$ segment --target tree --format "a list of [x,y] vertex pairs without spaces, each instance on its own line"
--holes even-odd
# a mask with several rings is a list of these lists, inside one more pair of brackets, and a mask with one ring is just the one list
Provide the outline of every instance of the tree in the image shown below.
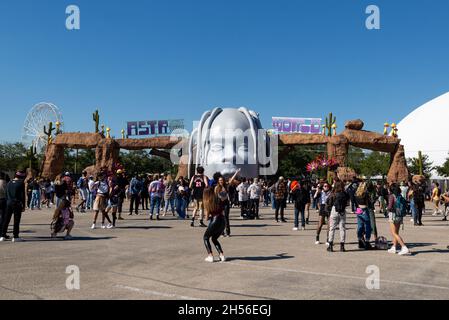
[[357,174],[361,174],[362,172],[361,164],[362,162],[366,157],[364,151],[363,153],[363,149],[352,146],[349,146],[347,162],[347,166],[353,169]]
[[390,158],[389,154],[379,152],[375,151],[376,152],[372,152],[367,156],[360,162],[360,173],[367,177],[371,177],[381,175],[384,179],[388,172],[390,164]]
[[[433,166],[433,162],[429,160],[429,156],[424,154],[422,156],[422,168],[423,174],[427,179],[431,177],[431,173],[434,168]],[[417,156],[413,158],[408,158],[407,160],[407,164],[409,171],[411,175],[419,175],[420,173],[420,160]]]
[[148,151],[144,150],[139,150],[137,151],[121,152],[119,158],[119,162],[123,165],[127,172],[132,174],[135,173],[155,173],[170,172],[175,175],[176,171],[175,168],[169,160],[159,157],[150,155]]
[[435,168],[439,175],[445,177],[449,177],[449,156],[445,161],[443,165],[442,166],[438,166]]
[[299,177],[307,174],[306,168],[307,164],[317,157],[319,155],[325,153],[325,146],[280,146],[279,149],[278,158],[279,166],[277,174],[286,177]]
[[15,171],[19,169],[24,170],[29,166],[29,162],[27,159],[27,150],[25,146],[21,143],[5,143],[0,145],[0,171],[10,172]]

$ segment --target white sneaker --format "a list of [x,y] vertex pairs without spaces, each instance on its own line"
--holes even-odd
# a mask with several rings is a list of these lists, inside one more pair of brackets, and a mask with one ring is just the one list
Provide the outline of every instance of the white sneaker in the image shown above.
[[103,224],[101,224],[101,229],[105,229],[107,227]]
[[0,237],[0,242],[3,242],[7,240],[3,237]]
[[395,246],[393,245],[388,251],[388,253],[391,253],[396,254],[398,252]]
[[302,227],[301,229],[302,231],[306,230],[305,227]]
[[437,214],[437,212],[435,210],[433,214],[432,215],[432,216],[436,216]]
[[221,262],[225,262],[227,260],[225,256],[224,255],[220,255],[220,260]]
[[413,217],[411,220],[410,218],[410,222],[414,222],[414,221]]
[[315,244],[318,245],[320,244],[320,241],[315,241]]
[[94,222],[91,227],[92,231],[94,229],[96,229],[96,225]]
[[109,223],[106,228],[109,229],[110,229],[114,228],[112,224]]
[[214,260],[213,256],[209,256],[205,258],[205,261],[208,262],[214,262]]
[[401,251],[397,254],[400,255],[410,255],[411,253],[409,249],[405,246],[404,245],[401,249]]
[[326,247],[330,247],[328,246],[330,245],[328,241],[326,241]]
[[298,229],[300,228],[295,227],[291,230],[296,231],[300,230]]
[[23,239],[21,238],[14,238],[13,237],[12,242],[23,242]]

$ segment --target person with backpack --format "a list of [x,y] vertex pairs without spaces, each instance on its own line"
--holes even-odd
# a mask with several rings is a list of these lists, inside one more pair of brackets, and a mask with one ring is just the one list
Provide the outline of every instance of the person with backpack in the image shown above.
[[77,212],[85,213],[86,211],[86,205],[88,198],[88,182],[87,171],[82,171],[82,176],[78,179],[77,183],[77,187],[79,191],[79,196],[81,200],[80,204],[76,207]]
[[203,195],[204,190],[208,185],[208,177],[204,175],[204,168],[200,166],[196,168],[197,174],[192,177],[188,188],[192,190],[192,196],[195,206],[192,216],[191,227],[194,227],[194,224],[197,213],[200,211],[199,215],[200,221],[200,227],[207,227],[203,221],[204,216]]
[[414,220],[414,225],[417,226],[423,226],[422,219],[423,213],[425,209],[425,186],[421,184],[414,184],[413,189],[413,203],[415,211]]
[[165,187],[164,196],[165,204],[163,216],[165,216],[170,206],[172,213],[173,216],[175,216],[175,193],[176,185],[172,178],[171,174],[168,174],[165,179],[164,182],[164,189]]
[[306,204],[310,202],[310,191],[305,187],[305,183],[302,181],[300,182],[296,181],[292,181],[291,186],[292,191],[291,192],[294,205],[294,224],[293,231],[299,231],[299,214],[301,214],[301,230],[305,230],[306,221],[305,218],[305,214]]
[[164,185],[161,178],[160,178],[158,174],[153,175],[153,180],[150,184],[148,188],[148,191],[150,195],[150,220],[154,219],[153,218],[155,208],[156,210],[156,220],[160,220],[159,216],[160,212],[161,204],[164,192]]
[[0,241],[4,241],[8,239],[7,232],[12,216],[14,216],[13,238],[11,242],[19,242],[24,241],[19,237],[20,227],[20,223],[22,214],[25,210],[26,206],[25,191],[25,187],[24,180],[26,175],[23,171],[19,171],[15,173],[15,178],[7,183],[5,190],[6,198],[6,214],[2,223],[2,225],[0,237]]
[[[94,214],[93,225],[92,223],[91,229],[96,229],[96,223],[98,215],[101,210],[102,216],[102,220],[101,229],[112,229],[113,227],[112,222],[107,212],[106,213],[106,208],[109,196],[109,185],[105,173],[101,172],[97,176],[97,180],[95,183],[94,187],[96,191],[96,196],[93,208]],[[109,225],[105,226],[105,218],[108,222]]]
[[[390,193],[388,201],[388,206],[390,229],[393,239],[393,243],[391,247],[388,251],[390,253],[397,253],[400,255],[409,255],[410,252],[401,236],[399,234],[400,227],[403,222],[403,220],[407,213],[406,208],[406,200],[402,196],[400,188],[395,184],[390,185]],[[401,247],[401,251],[397,251],[397,247],[398,243]]]
[[371,220],[369,211],[371,201],[369,195],[368,191],[368,187],[366,183],[362,181],[359,185],[358,189],[356,190],[355,197],[358,207],[356,212],[357,218],[357,231],[358,243],[359,249],[363,249],[368,250],[372,249],[370,241],[372,230]]
[[280,176],[278,180],[272,187],[272,191],[274,192],[275,210],[275,218],[276,222],[279,222],[279,214],[280,212],[280,217],[282,222],[287,222],[285,218],[284,217],[284,210],[286,206],[286,200],[288,192],[286,182],[285,183],[284,177]]
[[355,194],[357,189],[358,189],[359,183],[356,177],[353,177],[353,179],[351,183],[349,185],[347,189],[347,194],[349,195],[351,203],[351,207],[352,213],[355,213],[357,209],[357,202],[355,198]]
[[330,223],[328,241],[329,245],[327,248],[327,252],[333,252],[333,244],[335,231],[339,226],[340,236],[340,251],[345,253],[346,227],[346,207],[349,200],[349,196],[345,190],[344,182],[340,181],[336,181],[333,190],[329,196],[326,201],[326,211],[330,213],[329,219]]

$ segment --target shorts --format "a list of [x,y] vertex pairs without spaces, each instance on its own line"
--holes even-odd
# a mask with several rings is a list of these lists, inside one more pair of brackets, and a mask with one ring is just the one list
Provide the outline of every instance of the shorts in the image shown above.
[[202,210],[204,210],[203,200],[201,199],[194,199],[195,209],[196,211],[197,209],[197,211],[201,209]]
[[80,199],[84,201],[87,201],[88,196],[88,192],[87,189],[80,189],[79,192]]
[[389,212],[389,222],[395,224],[402,224],[403,222],[403,217],[397,216],[396,213],[392,212]]
[[329,217],[329,213],[326,210],[326,205],[322,204],[320,204],[319,211],[319,216]]
[[93,206],[93,210],[96,211],[102,211],[106,209],[106,198],[104,196],[98,195],[97,195]]

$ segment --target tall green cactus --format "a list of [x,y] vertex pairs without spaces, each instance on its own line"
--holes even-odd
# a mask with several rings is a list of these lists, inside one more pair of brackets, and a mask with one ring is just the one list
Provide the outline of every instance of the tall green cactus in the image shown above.
[[32,168],[32,164],[35,159],[35,157],[37,153],[36,148],[35,146],[31,146],[29,150],[27,152],[27,157],[29,161],[29,166],[30,170]]
[[53,127],[53,122],[50,122],[49,124],[48,131],[45,125],[44,126],[44,132],[46,136],[47,134],[47,141],[49,145],[52,141],[52,132],[57,129]]
[[95,123],[95,133],[99,133],[99,126],[100,118],[98,110],[96,110],[93,114],[93,120]]
[[336,117],[332,115],[334,114],[331,112],[327,118],[326,116],[326,122],[325,127],[327,130],[327,134],[330,138],[332,135],[332,127],[336,122]]
[[423,163],[422,152],[420,151],[418,151],[418,161],[419,175],[423,176]]

